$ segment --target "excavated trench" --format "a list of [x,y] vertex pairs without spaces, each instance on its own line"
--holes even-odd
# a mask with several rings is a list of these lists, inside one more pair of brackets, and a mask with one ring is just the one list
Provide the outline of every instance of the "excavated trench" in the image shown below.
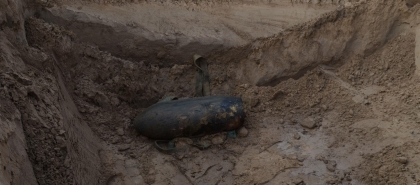
[[[0,141],[0,184],[236,184],[420,184],[419,129],[419,79],[416,68],[419,13],[420,7],[416,1],[288,1],[195,1],[128,2],[124,1],[39,1],[29,2],[11,1],[1,4],[0,25],[0,86]],[[209,60],[211,95],[229,95],[242,97],[247,114],[247,119],[237,138],[226,138],[226,132],[198,138],[213,144],[203,151],[193,146],[190,138],[176,138],[176,151],[170,154],[161,153],[153,147],[153,141],[140,135],[129,127],[131,120],[149,106],[167,96],[194,97],[195,71],[192,61],[192,54],[201,54]]]

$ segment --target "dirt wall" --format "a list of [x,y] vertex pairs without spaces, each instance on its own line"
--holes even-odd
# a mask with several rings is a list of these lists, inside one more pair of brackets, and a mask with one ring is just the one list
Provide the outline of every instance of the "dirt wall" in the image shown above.
[[[225,57],[232,53],[232,58],[224,58],[223,61],[233,61],[236,63],[233,71],[229,72],[236,74],[236,78],[245,82],[261,86],[270,85],[275,85],[279,82],[290,77],[297,78],[308,70],[320,64],[333,63],[339,63],[343,56],[353,55],[368,56],[383,45],[386,41],[405,31],[409,30],[414,25],[404,22],[404,18],[405,12],[409,11],[404,1],[370,1],[368,2],[356,3],[349,7],[343,8],[337,11],[328,13],[313,21],[299,25],[284,31],[275,36],[258,40],[241,48],[230,50],[221,54]],[[384,10],[388,13],[378,16],[377,15]]]
[[99,142],[78,115],[77,109],[67,91],[61,78],[61,71],[53,64],[56,62],[52,56],[38,49],[28,45],[25,22],[35,11],[38,3],[30,1],[2,1],[0,8],[0,19],[1,25],[0,38],[0,55],[1,59],[0,70],[0,96],[1,105],[0,112],[1,116],[0,165],[0,184],[97,184],[100,173],[100,164],[98,154],[100,147]]
[[25,1],[2,1],[0,4],[0,25],[2,31],[0,31],[0,61],[0,80],[1,87],[0,94],[0,128],[0,184],[28,184],[32,185],[37,184],[36,178],[33,171],[32,165],[26,152],[27,142],[23,129],[22,118],[22,114],[14,103],[10,94],[5,80],[8,76],[5,71],[15,70],[16,71],[22,70],[24,64],[20,58],[15,44],[21,44],[26,42],[24,28],[24,13],[27,9]]

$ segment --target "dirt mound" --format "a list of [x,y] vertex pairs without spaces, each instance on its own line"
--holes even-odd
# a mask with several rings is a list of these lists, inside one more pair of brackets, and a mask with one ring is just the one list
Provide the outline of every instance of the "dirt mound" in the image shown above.
[[[27,8],[27,4],[12,4],[5,8],[6,16],[1,16],[0,65],[0,116],[2,129],[0,133],[0,183],[5,184],[305,184],[414,184],[420,182],[418,175],[420,162],[417,144],[419,135],[418,92],[420,79],[416,72],[417,16],[420,6],[400,1],[377,0],[366,2],[337,2],[345,5],[314,20],[291,27],[287,27],[276,35],[255,40],[255,36],[244,36],[243,46],[219,43],[220,50],[208,49],[211,84],[212,95],[232,95],[242,97],[247,111],[246,133],[237,138],[229,138],[223,133],[197,138],[177,138],[177,151],[169,155],[158,152],[152,145],[153,141],[139,135],[129,127],[131,120],[143,110],[165,96],[194,97],[195,70],[189,60],[181,58],[191,55],[178,47],[167,47],[172,41],[150,35],[136,34],[151,40],[137,40],[135,45],[108,47],[122,35],[131,36],[127,31],[132,25],[121,25],[124,16],[115,18],[119,26],[92,18],[100,13],[97,4],[109,10],[126,9],[126,5],[114,6],[108,5],[123,3],[135,6],[129,2],[115,1],[90,3],[79,9],[66,1],[42,11],[28,8],[28,15],[37,11],[37,17],[24,17],[23,9]],[[214,144],[203,151],[192,145],[194,139]],[[192,32],[184,32],[197,45],[205,49],[202,37],[193,37]],[[283,6],[297,6],[298,1],[272,1]],[[183,38],[174,32],[184,30],[177,28],[167,34],[175,39]],[[84,30],[76,31],[86,25],[104,36]],[[205,2],[195,4],[204,12],[209,10]],[[320,6],[325,1],[308,1],[311,6]],[[137,57],[131,55],[140,48],[146,50]],[[246,9],[241,0],[231,4]],[[64,27],[64,23],[71,23],[73,14],[76,23]],[[96,10],[88,17],[85,10]],[[147,43],[153,43],[152,49],[147,50]],[[154,7],[156,2],[149,2],[147,7]],[[209,31],[202,35],[213,36]],[[257,6],[247,6],[252,10]],[[327,10],[318,7],[320,12]],[[37,1],[44,6],[46,2]]]
[[[374,51],[383,46],[386,41],[409,29],[413,26],[403,20],[407,20],[409,15],[403,13],[409,11],[404,3],[397,3],[390,1],[386,1],[379,3],[376,1],[370,1],[355,4],[349,7],[328,13],[313,21],[292,27],[272,37],[260,39],[243,47],[222,52],[218,57],[220,61],[234,61],[237,66],[230,73],[236,74],[236,78],[241,80],[245,83],[251,83],[259,86],[274,85],[283,80],[289,78],[298,78],[307,71],[321,64],[329,64],[336,63],[344,58],[356,55],[365,56],[371,55]],[[387,12],[378,17],[381,11]]]
[[148,63],[157,63],[166,67],[176,64],[183,64],[191,60],[191,56],[197,53],[208,55],[217,50],[239,46],[249,43],[257,38],[271,36],[295,24],[305,22],[338,7],[331,4],[315,5],[311,3],[303,3],[291,4],[290,1],[282,0],[266,2],[258,1],[253,2],[221,3],[200,3],[196,1],[189,3],[181,1],[167,1],[160,3],[130,3],[119,6],[114,6],[107,3],[93,3],[63,2],[63,5],[40,10],[39,17],[45,21],[62,26],[78,35],[77,39],[82,42],[94,44],[104,51],[110,52],[112,55],[134,61],[144,61]]

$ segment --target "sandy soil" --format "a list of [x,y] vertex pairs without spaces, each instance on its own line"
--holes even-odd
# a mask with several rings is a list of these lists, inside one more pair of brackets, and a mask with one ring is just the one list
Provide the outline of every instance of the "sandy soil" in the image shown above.
[[[260,1],[198,2],[180,1],[145,2],[107,1],[39,1],[31,2],[9,1],[0,5],[0,39],[0,126],[0,184],[242,184],[420,184],[420,146],[419,82],[419,6],[417,1],[394,1],[382,0],[354,2],[334,1],[280,1]],[[175,152],[167,154],[156,151],[151,141],[129,128],[130,121],[143,110],[166,96],[194,97],[195,70],[189,58],[193,52],[201,52],[209,58],[212,95],[232,95],[242,97],[248,116],[239,138],[229,138],[223,133],[197,138],[177,138]],[[196,139],[213,143],[208,149],[201,150],[189,144]]]

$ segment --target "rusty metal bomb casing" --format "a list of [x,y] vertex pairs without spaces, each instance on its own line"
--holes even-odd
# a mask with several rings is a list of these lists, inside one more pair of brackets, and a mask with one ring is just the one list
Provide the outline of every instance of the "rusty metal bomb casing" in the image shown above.
[[160,102],[148,108],[135,118],[133,122],[133,126],[141,134],[152,139],[162,139],[169,140],[178,137],[188,137],[201,136],[207,134],[211,134],[226,131],[231,131],[239,128],[243,125],[245,117],[242,100],[236,97],[222,96],[208,96],[206,97],[176,100],[167,102]]

